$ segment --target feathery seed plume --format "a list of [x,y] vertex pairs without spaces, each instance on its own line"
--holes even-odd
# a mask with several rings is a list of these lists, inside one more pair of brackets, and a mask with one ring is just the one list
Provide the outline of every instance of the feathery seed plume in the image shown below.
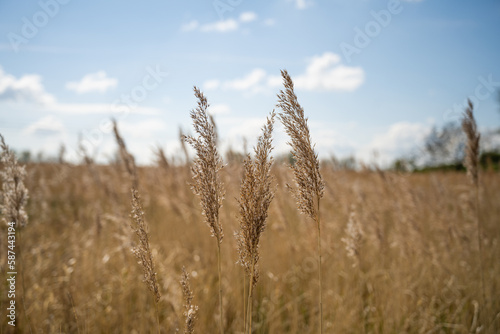
[[4,137],[0,134],[2,152],[1,153],[0,158],[3,165],[3,169],[0,173],[2,180],[2,202],[0,205],[0,210],[3,216],[2,221],[5,223],[15,222],[17,228],[21,228],[27,225],[28,221],[28,217],[25,208],[28,198],[28,191],[24,185],[23,181],[26,176],[25,166],[19,165],[17,159],[14,154],[9,148],[5,142]]
[[321,257],[321,235],[320,200],[323,196],[324,192],[324,182],[320,173],[320,166],[318,156],[314,150],[314,145],[312,145],[307,120],[304,115],[304,111],[298,102],[297,96],[295,95],[293,81],[285,69],[281,71],[283,79],[285,90],[281,90],[278,96],[278,106],[284,111],[279,116],[285,128],[286,133],[290,136],[291,142],[287,143],[292,147],[292,156],[294,161],[291,166],[297,188],[293,188],[287,185],[292,192],[297,202],[297,206],[301,212],[307,215],[316,222],[318,232],[317,236],[318,244],[318,255],[319,297],[319,310],[320,333],[323,333],[322,290]]
[[222,226],[219,219],[219,212],[225,194],[219,173],[223,166],[222,159],[217,149],[217,135],[214,122],[210,120],[207,114],[207,110],[209,106],[207,99],[199,89],[195,86],[194,91],[198,101],[197,109],[191,110],[190,115],[193,121],[195,131],[199,137],[188,136],[184,136],[184,140],[190,144],[195,149],[197,157],[193,162],[191,169],[193,176],[192,188],[195,194],[199,196],[202,209],[202,213],[205,217],[205,221],[209,227],[212,236],[216,238],[217,246],[219,297],[220,333],[224,333],[223,312],[222,285],[221,278],[221,244],[223,237],[223,233]]
[[259,257],[258,251],[260,236],[266,226],[266,222],[268,215],[268,209],[274,196],[274,191],[272,187],[273,178],[271,174],[271,168],[273,164],[273,160],[270,154],[272,150],[272,134],[275,114],[273,110],[266,124],[262,129],[262,135],[258,138],[258,142],[255,151],[255,158],[253,161],[249,154],[244,162],[244,174],[240,190],[239,209],[240,229],[236,234],[239,256],[239,263],[244,267],[246,272],[249,277],[253,277],[253,286],[258,282],[258,272],[257,265]]
[[224,192],[222,183],[220,179],[219,172],[223,167],[222,159],[217,150],[217,136],[214,125],[210,120],[207,114],[207,110],[209,106],[207,99],[197,87],[194,87],[195,96],[198,98],[198,107],[190,113],[198,137],[188,136],[183,137],[196,151],[197,156],[193,163],[192,169],[193,179],[192,188],[195,194],[201,197],[201,201],[202,211],[205,217],[205,220],[211,231],[212,235],[216,237],[218,242],[221,243],[223,238],[223,233],[222,226],[219,220],[219,209],[221,208],[224,197]]
[[296,198],[299,210],[314,220],[316,220],[318,214],[316,201],[323,197],[324,189],[324,183],[320,171],[320,166],[318,156],[315,152],[311,141],[307,119],[304,115],[304,111],[298,102],[297,97],[294,92],[294,86],[291,78],[285,69],[281,73],[284,81],[285,91],[281,91],[278,95],[278,106],[284,111],[278,115],[285,128],[286,133],[290,136],[291,142],[287,143],[292,147],[292,155],[295,162],[291,165],[296,183],[296,188],[289,187]]
[[144,277],[144,281],[148,288],[155,297],[155,303],[158,303],[161,297],[159,286],[157,281],[154,262],[152,252],[149,243],[149,236],[147,224],[146,224],[142,205],[138,191],[133,188],[132,191],[132,206],[131,217],[134,223],[131,227],[137,235],[140,243],[131,250],[138,259],[143,269]]
[[184,334],[190,334],[194,333],[194,328],[195,322],[197,315],[198,310],[198,306],[191,304],[194,297],[193,293],[190,286],[189,275],[186,271],[184,266],[182,269],[182,274],[180,283],[182,288],[185,305],[184,303],[185,312],[183,313],[185,317],[185,325]]
[[117,122],[113,118],[113,130],[117,143],[118,143],[120,156],[127,172],[131,180],[133,188],[137,188],[138,184],[137,168],[136,167],[135,160],[132,154],[130,154],[127,150],[125,143],[118,130]]
[[462,127],[467,137],[466,151],[465,160],[464,164],[465,164],[467,170],[467,174],[472,183],[477,186],[478,182],[479,148],[480,135],[477,129],[477,125],[473,113],[473,106],[472,102],[468,99],[468,106],[464,114],[464,117],[462,121]]
[[348,256],[352,258],[355,262],[354,261],[353,267],[357,266],[359,262],[359,254],[360,248],[363,238],[363,231],[358,219],[354,210],[352,210],[350,214],[348,222],[345,230],[346,234],[346,237],[341,239],[345,244],[345,248]]

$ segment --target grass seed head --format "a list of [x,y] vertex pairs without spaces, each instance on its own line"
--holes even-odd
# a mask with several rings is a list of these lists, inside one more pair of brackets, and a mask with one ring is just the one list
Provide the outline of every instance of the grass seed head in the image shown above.
[[352,267],[356,267],[359,263],[360,249],[364,234],[362,227],[354,210],[351,211],[349,218],[345,231],[346,237],[341,239],[345,244],[345,248],[347,252],[348,257],[352,258],[354,262]]
[[132,183],[132,188],[137,188],[138,182],[137,169],[133,155],[129,153],[127,149],[124,141],[119,132],[116,120],[113,119],[113,130],[117,143],[119,147],[119,153],[122,161],[125,167],[126,171],[130,178]]
[[279,117],[285,128],[286,133],[290,136],[291,141],[288,143],[292,149],[292,154],[294,161],[291,167],[293,171],[296,187],[292,187],[287,185],[294,195],[300,211],[316,221],[318,214],[316,201],[323,197],[324,189],[324,183],[320,171],[320,165],[318,156],[315,152],[311,140],[307,119],[304,115],[304,111],[298,102],[297,97],[294,92],[294,87],[293,82],[286,70],[282,70],[281,72],[285,89],[280,91],[278,95],[278,107],[282,109]]
[[183,314],[185,317],[185,325],[184,334],[190,334],[194,333],[194,328],[198,310],[198,306],[192,304],[192,302],[194,295],[191,289],[190,284],[189,275],[186,271],[184,267],[182,269],[182,274],[180,283],[182,288],[183,295],[184,301],[184,308],[185,310]]
[[[240,189],[239,210],[240,230],[235,234],[237,242],[239,257],[238,262],[244,267],[247,274],[253,277],[253,285],[258,281],[258,272],[257,265],[259,257],[258,251],[260,236],[266,226],[266,222],[268,215],[268,209],[274,196],[274,190],[272,187],[273,178],[271,174],[271,168],[273,164],[273,159],[270,155],[272,150],[272,135],[275,113],[273,111],[262,129],[262,135],[258,138],[258,142],[255,148],[255,158],[253,159],[248,155],[244,162],[244,174]],[[251,271],[253,267],[254,272]]]
[[140,242],[131,250],[137,258],[138,258],[143,270],[144,277],[144,281],[148,288],[154,296],[156,304],[160,300],[161,295],[157,279],[153,257],[149,242],[149,236],[147,224],[146,224],[142,205],[138,191],[133,188],[132,191],[132,206],[131,217],[133,222],[132,227]]
[[2,201],[0,204],[0,210],[2,213],[4,223],[14,222],[17,228],[21,228],[27,225],[28,221],[28,216],[25,208],[28,198],[28,191],[24,184],[24,180],[26,176],[25,166],[20,166],[14,153],[9,148],[5,142],[4,137],[0,135],[2,151],[0,155],[0,159],[3,165],[3,169],[0,173],[2,181]]
[[473,106],[472,102],[468,99],[468,106],[464,114],[462,122],[462,128],[466,135],[467,139],[465,160],[464,163],[466,167],[468,176],[472,183],[476,186],[478,185],[479,152],[480,135],[477,129],[477,125],[473,113]]
[[223,167],[222,159],[217,149],[217,134],[214,124],[210,119],[207,113],[209,105],[207,99],[197,87],[194,87],[195,96],[199,99],[197,108],[191,111],[190,115],[193,121],[194,128],[198,136],[184,136],[184,140],[194,148],[196,152],[196,156],[192,166],[193,183],[191,185],[194,193],[200,197],[202,212],[205,217],[205,220],[211,231],[212,236],[216,237],[218,242],[221,243],[223,238],[223,231],[222,226],[219,220],[219,210],[222,206],[222,202],[225,195],[219,172]]

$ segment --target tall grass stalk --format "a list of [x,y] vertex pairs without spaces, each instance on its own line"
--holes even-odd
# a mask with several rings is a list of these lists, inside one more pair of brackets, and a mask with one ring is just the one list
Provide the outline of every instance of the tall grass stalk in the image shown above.
[[296,199],[298,208],[301,212],[309,217],[315,222],[317,227],[318,255],[319,302],[319,313],[320,333],[323,333],[322,266],[320,201],[324,193],[324,183],[320,171],[320,166],[318,156],[311,141],[307,120],[295,94],[293,82],[286,70],[282,70],[281,72],[285,89],[280,91],[278,95],[278,106],[284,111],[278,115],[291,141],[288,143],[292,149],[293,162],[290,166],[293,172],[295,181],[295,187],[291,187],[287,185]]
[[198,310],[198,306],[192,304],[192,302],[194,295],[191,289],[189,275],[183,266],[182,270],[182,274],[180,283],[182,288],[183,295],[184,301],[184,307],[185,325],[184,334],[194,334],[194,328]]
[[351,210],[345,231],[346,236],[340,240],[345,243],[345,248],[347,252],[347,256],[351,258],[353,262],[352,267],[358,269],[359,277],[359,294],[361,305],[359,312],[361,321],[363,321],[363,325],[364,333],[369,333],[367,317],[368,313],[365,311],[369,305],[369,300],[367,300],[367,281],[365,277],[365,271],[361,256],[361,247],[364,241],[364,234],[363,229],[356,214],[354,205]]
[[248,155],[244,162],[244,174],[240,189],[239,210],[240,230],[235,234],[237,242],[239,257],[238,261],[244,268],[246,273],[249,278],[248,296],[246,314],[244,317],[245,325],[245,332],[251,333],[252,329],[252,320],[253,288],[257,283],[259,276],[258,268],[259,252],[259,244],[261,233],[265,230],[269,207],[271,202],[274,197],[274,191],[272,187],[273,178],[271,174],[271,170],[273,163],[273,159],[270,155],[272,148],[272,135],[275,113],[273,111],[262,129],[262,135],[258,138],[258,142],[255,148],[255,158],[253,159]]
[[480,216],[479,182],[479,167],[480,135],[477,129],[477,125],[473,113],[473,103],[468,99],[468,106],[464,114],[462,122],[462,127],[467,137],[466,152],[464,164],[465,164],[467,171],[467,175],[474,189],[475,213],[475,217],[477,233],[477,239],[479,255],[481,282],[483,298],[484,303],[486,300],[485,285],[483,261],[483,254],[481,236],[482,236]]
[[4,138],[0,133],[0,146],[2,150],[0,154],[0,160],[3,165],[3,169],[0,173],[2,182],[2,200],[0,204],[0,211],[2,214],[2,222],[5,226],[9,223],[14,223],[18,239],[15,243],[17,251],[19,255],[19,268],[21,279],[21,285],[22,291],[21,298],[24,314],[30,333],[32,332],[31,324],[26,307],[25,297],[26,293],[24,273],[25,269],[24,265],[22,231],[26,226],[28,222],[28,216],[25,209],[28,199],[28,191],[24,184],[24,180],[26,176],[25,166],[20,166],[14,153],[9,148],[5,142]]
[[221,244],[223,237],[223,230],[220,221],[219,211],[222,206],[222,202],[225,194],[219,173],[223,166],[222,159],[217,149],[217,135],[214,123],[207,114],[209,104],[206,98],[198,88],[194,87],[195,96],[198,100],[198,105],[196,109],[190,111],[190,115],[193,121],[195,131],[198,135],[197,137],[189,136],[183,136],[184,140],[194,148],[196,152],[196,157],[191,168],[193,177],[192,188],[195,194],[199,196],[202,208],[202,213],[205,217],[205,221],[210,229],[212,237],[215,237],[217,245],[219,300],[220,322],[220,332],[224,333],[223,312],[222,285],[221,278]]
[[143,209],[139,194],[136,189],[132,189],[132,208],[131,217],[133,221],[132,228],[136,234],[139,240],[138,245],[133,248],[132,251],[139,261],[143,270],[144,282],[154,297],[157,326],[157,332],[160,333],[159,311],[158,306],[161,296],[160,290],[155,269],[155,264],[149,242],[149,236],[148,227],[145,220]]
[[126,147],[125,142],[121,136],[119,132],[117,123],[114,119],[112,120],[113,126],[113,130],[117,143],[119,147],[119,154],[128,176],[131,180],[132,188],[137,189],[138,187],[138,181],[137,168],[135,162],[134,156],[130,153],[128,151]]

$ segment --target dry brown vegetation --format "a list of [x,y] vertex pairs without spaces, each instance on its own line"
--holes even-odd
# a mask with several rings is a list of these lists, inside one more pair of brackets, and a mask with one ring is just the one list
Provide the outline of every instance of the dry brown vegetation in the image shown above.
[[[22,222],[22,239],[17,239],[17,252],[22,251],[22,277],[16,297],[18,314],[15,332],[2,317],[0,333],[178,333],[243,333],[245,328],[254,333],[318,333],[321,329],[326,333],[500,333],[500,176],[494,172],[483,172],[470,184],[465,173],[458,172],[417,174],[382,171],[341,171],[328,164],[314,169],[313,178],[297,169],[315,166],[316,156],[313,150],[306,152],[311,162],[291,168],[270,159],[272,120],[263,128],[262,147],[243,163],[230,163],[223,168],[216,147],[217,138],[213,121],[193,111],[193,117],[198,138],[188,137],[198,154],[193,164],[178,165],[171,163],[160,150],[158,167],[136,167],[115,124],[115,132],[122,161],[114,165],[97,165],[87,155],[80,166],[63,162],[28,164],[25,173],[6,153],[0,167],[11,172],[2,174],[3,198],[24,198],[16,208],[4,201],[1,209]],[[4,223],[0,245],[1,273],[6,272],[6,236]],[[308,198],[301,186],[301,181],[310,183],[314,199]],[[9,301],[2,288],[0,309],[5,310]],[[206,110],[202,93],[195,91],[200,102],[198,111]],[[25,188],[30,192],[26,207],[29,223],[24,218]],[[294,197],[287,188],[287,184],[299,185]],[[318,258],[318,242],[322,244],[321,273]],[[319,197],[321,201],[321,236],[319,232]],[[227,235],[237,235],[222,239],[222,223]],[[294,148],[297,158],[300,154],[300,143]],[[9,173],[18,177],[9,182]],[[211,239],[204,221],[215,238]]]
[[[324,165],[322,172],[326,187],[322,205],[323,229],[323,305],[325,333],[470,333],[481,327],[483,333],[500,332],[500,223],[500,179],[498,174],[482,173],[480,190],[483,253],[486,301],[482,301],[473,201],[466,175],[462,173],[400,174],[385,172],[337,172]],[[155,305],[143,282],[143,273],[131,251],[135,241],[130,225],[130,186],[125,176],[114,166],[94,166],[101,183],[97,183],[88,167],[57,164],[35,164],[27,166],[26,186],[31,191],[27,210],[31,220],[23,230],[25,297],[26,310],[34,333],[147,333],[156,331]],[[190,172],[185,166],[169,168],[138,168],[142,199],[150,233],[150,243],[157,267],[157,277],[162,295],[159,303],[161,332],[171,333],[184,327],[184,301],[178,281],[183,267],[189,268],[193,293],[199,307],[195,330],[199,333],[214,333],[218,331],[218,293],[217,258],[212,239],[207,234],[198,200],[189,188]],[[294,200],[284,186],[294,177],[287,167],[276,164],[272,172],[276,179],[277,190],[270,208],[267,228],[260,241],[260,279],[254,293],[253,326],[255,333],[316,333],[318,329],[316,230],[313,222],[297,212]],[[221,244],[224,321],[226,333],[243,332],[244,271],[237,263],[236,239],[229,237]],[[238,196],[242,170],[241,165],[229,165],[220,172],[228,194],[220,213],[227,232],[238,230]],[[352,211],[363,231],[362,242],[356,244],[360,265],[354,266],[342,241]],[[19,332],[29,332],[21,306],[18,310]],[[1,293],[1,309],[5,310],[6,295]],[[2,319],[2,332],[7,332],[6,319]]]

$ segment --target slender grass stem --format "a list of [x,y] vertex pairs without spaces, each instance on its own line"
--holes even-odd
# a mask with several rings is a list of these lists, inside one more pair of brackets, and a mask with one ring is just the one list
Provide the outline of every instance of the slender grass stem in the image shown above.
[[[22,250],[23,248],[22,239],[21,234],[22,236],[22,228],[18,228],[18,246],[19,260],[20,266],[19,264],[19,269],[21,276],[22,298],[21,298],[23,309],[25,319],[28,325],[29,331],[29,333],[32,333],[31,321],[27,312],[25,298],[25,290],[26,292],[25,283],[24,270],[25,268],[24,263],[24,259]],[[16,222],[16,227],[17,229],[18,225]]]
[[321,240],[320,207],[320,198],[318,194],[317,196],[317,219],[318,241],[318,262],[319,268],[318,272],[319,280],[319,301],[320,333],[323,333],[323,310],[322,305],[323,307],[322,294],[322,257],[321,244]]
[[255,262],[253,259],[251,267],[251,273],[249,283],[248,305],[247,311],[248,313],[247,320],[248,318],[248,334],[252,334],[252,316],[253,300],[252,296],[253,292],[254,269],[255,269]]
[[483,299],[483,305],[486,301],[485,284],[484,272],[483,259],[483,253],[481,237],[482,233],[481,225],[480,220],[480,208],[479,191],[479,187],[477,183],[475,186],[475,216],[477,231],[477,239],[479,255],[480,270],[481,278],[482,295]]
[[223,316],[222,292],[221,275],[221,250],[220,243],[217,238],[217,241],[216,239],[217,244],[218,270],[219,298],[219,302],[220,322],[220,333],[224,333]]
[[160,326],[159,313],[159,309],[158,305],[159,303],[155,301],[155,311],[156,315],[157,329],[157,333],[159,334],[161,333]]
[[244,333],[248,332],[247,331],[247,313],[246,315],[247,310],[246,305],[247,301],[246,286],[246,275],[247,274],[243,273],[244,278],[243,283],[243,307],[244,313],[243,311],[244,317]]

